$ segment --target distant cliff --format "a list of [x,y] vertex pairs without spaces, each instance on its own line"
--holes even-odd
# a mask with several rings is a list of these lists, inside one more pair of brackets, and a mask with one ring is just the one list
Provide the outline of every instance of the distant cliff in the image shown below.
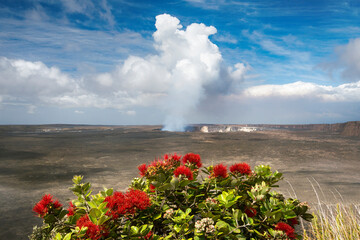
[[325,132],[338,133],[344,136],[360,136],[360,121],[353,121],[344,123],[328,124],[316,124],[294,125],[266,125],[271,128],[279,129],[300,130],[308,130]]
[[347,136],[360,136],[360,121],[354,121],[350,122],[344,123],[344,127],[341,133],[342,135]]
[[261,124],[239,125],[234,124],[230,125],[223,124],[195,125],[188,127],[187,131],[215,132],[236,132],[241,131],[245,132],[273,130],[279,129],[280,130],[286,130],[313,131],[326,132],[338,134],[345,136],[355,136],[360,137],[360,121],[351,121],[351,122],[331,124],[299,124],[293,125]]

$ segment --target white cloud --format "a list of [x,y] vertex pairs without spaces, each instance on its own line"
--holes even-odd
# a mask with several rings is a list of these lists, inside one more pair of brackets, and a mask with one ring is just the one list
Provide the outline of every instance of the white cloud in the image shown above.
[[357,39],[351,39],[347,45],[345,45],[337,47],[335,51],[338,57],[337,63],[339,64],[342,69],[342,73],[341,74],[344,79],[351,81],[358,81],[360,78],[360,38],[355,38]]
[[332,86],[320,85],[314,83],[304,82],[299,81],[297,82],[281,85],[262,85],[251,87],[243,91],[242,96],[246,97],[257,98],[277,97],[288,98],[303,98],[312,99],[317,98],[325,102],[360,102],[360,80],[359,82],[343,84],[335,87]]
[[356,82],[360,80],[360,37],[355,39],[350,39],[348,44],[342,45],[335,47],[334,52],[334,56],[330,60],[326,60],[319,64],[318,65],[321,69],[327,71],[331,77],[337,80],[339,79],[345,81],[352,82]]
[[41,62],[31,62],[23,60],[14,60],[1,57],[0,60],[0,93],[4,96],[10,96],[19,100],[25,100],[29,98],[40,98],[43,96],[55,96],[57,95],[71,92],[79,86],[67,75],[63,73],[56,67],[48,67]]
[[[13,102],[25,102],[31,104],[39,103],[47,105],[53,105],[65,107],[82,107],[113,108],[127,112],[127,108],[138,106],[148,106],[157,107],[164,111],[169,118],[165,120],[165,128],[169,130],[183,130],[186,116],[190,112],[195,110],[200,102],[209,94],[226,94],[233,91],[243,81],[245,74],[249,67],[241,63],[237,63],[233,67],[224,65],[222,57],[218,47],[210,41],[209,36],[217,32],[216,27],[193,23],[183,29],[178,19],[167,14],[156,16],[156,31],[153,35],[154,39],[154,46],[157,53],[143,57],[130,56],[121,63],[117,65],[113,71],[86,75],[75,78],[64,73],[55,67],[48,67],[44,63],[4,58],[0,58],[0,95]],[[127,114],[136,114],[132,110],[128,110]]]
[[[188,26],[184,30],[178,19],[167,14],[156,16],[156,31],[153,35],[155,43],[154,44],[158,54],[145,57],[140,57],[130,56],[121,64],[117,66],[115,72],[98,75],[95,82],[103,88],[114,89],[126,89],[126,93],[131,97],[135,104],[143,105],[152,103],[165,111],[168,117],[165,121],[165,129],[170,130],[183,130],[184,126],[186,122],[185,117],[188,112],[194,110],[202,99],[210,92],[213,94],[221,91],[218,89],[228,89],[222,93],[228,92],[230,87],[234,87],[236,82],[242,82],[248,67],[243,64],[237,64],[233,67],[224,68],[222,57],[218,47],[209,40],[209,36],[216,33],[216,29],[212,26],[206,26],[203,24],[192,24]],[[96,84],[92,87],[98,89]]]

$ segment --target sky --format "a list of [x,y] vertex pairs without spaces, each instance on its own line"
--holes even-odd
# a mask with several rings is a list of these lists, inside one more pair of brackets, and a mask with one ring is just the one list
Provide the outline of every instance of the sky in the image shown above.
[[249,1],[207,0],[144,1],[118,0],[0,0],[0,124],[56,124],[147,125],[163,124],[165,130],[182,131],[187,124],[206,123],[245,124],[295,124],[334,123],[360,120],[360,0],[335,1],[331,0],[253,0]]

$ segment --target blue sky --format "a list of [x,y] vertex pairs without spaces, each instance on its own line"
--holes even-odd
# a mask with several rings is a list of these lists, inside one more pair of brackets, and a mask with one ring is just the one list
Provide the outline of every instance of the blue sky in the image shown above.
[[339,1],[275,1],[180,0],[176,1],[80,0],[30,0],[26,1],[0,0],[0,124],[35,124],[58,123],[93,124],[165,124],[169,130],[180,130],[187,123],[334,123],[360,119],[360,4],[359,0]]

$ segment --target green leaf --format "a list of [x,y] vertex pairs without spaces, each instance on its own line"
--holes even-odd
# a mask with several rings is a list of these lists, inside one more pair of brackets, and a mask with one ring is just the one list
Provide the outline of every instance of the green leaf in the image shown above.
[[165,182],[166,181],[166,177],[164,173],[160,173],[155,176],[157,176],[157,180],[160,182]]
[[110,219],[110,218],[104,215],[103,216],[102,215],[98,221],[98,225],[102,225],[104,223],[108,220]]
[[82,187],[83,191],[86,192],[88,191],[91,185],[88,181],[87,183],[85,183]]
[[217,222],[215,227],[221,231],[227,231],[229,227],[228,223],[225,222],[221,220]]
[[109,188],[111,189],[107,189],[105,192],[107,196],[111,196],[113,193],[113,188]]
[[312,214],[306,213],[300,216],[307,221],[311,221],[314,217]]
[[55,237],[56,240],[62,240],[62,237],[60,233],[57,233]]
[[89,219],[95,224],[97,224],[97,218],[92,215],[89,214]]
[[102,214],[102,212],[100,210],[96,208],[92,208],[89,213],[89,215],[94,217],[95,218],[99,218]]
[[170,183],[165,183],[167,184],[162,185],[159,187],[158,188],[159,191],[162,191],[170,189],[172,187]]
[[180,226],[176,224],[175,226],[174,224],[174,229],[178,234],[181,230],[181,227]]
[[71,240],[72,233],[68,233],[68,235],[67,233],[63,239],[64,240]]
[[180,183],[180,187],[184,187],[188,185],[191,181],[189,180],[182,180]]
[[69,212],[67,210],[63,210],[59,213],[58,218],[61,219]]
[[91,195],[92,191],[91,189],[86,195],[86,197],[89,197]]
[[78,176],[74,176],[72,180],[75,184],[80,184],[81,180],[82,182],[83,176],[77,175]]
[[57,221],[54,215],[53,214],[49,214],[44,217],[45,223],[51,224],[49,223],[55,223]]
[[144,225],[142,225],[140,229],[140,234],[143,236],[147,234],[148,234],[148,233],[150,230],[146,224]]
[[154,215],[153,220],[157,220],[157,219],[161,218],[162,214],[161,213],[157,213],[159,214]]
[[234,210],[233,211],[233,218],[236,220],[240,220],[240,210],[238,209]]
[[170,182],[171,185],[174,189],[178,187],[179,183],[179,179],[177,177],[173,177],[171,181]]
[[207,206],[203,203],[200,203],[196,206],[200,209],[205,209],[206,207]]
[[139,232],[139,228],[135,226],[131,226],[130,233],[132,235],[137,235]]

